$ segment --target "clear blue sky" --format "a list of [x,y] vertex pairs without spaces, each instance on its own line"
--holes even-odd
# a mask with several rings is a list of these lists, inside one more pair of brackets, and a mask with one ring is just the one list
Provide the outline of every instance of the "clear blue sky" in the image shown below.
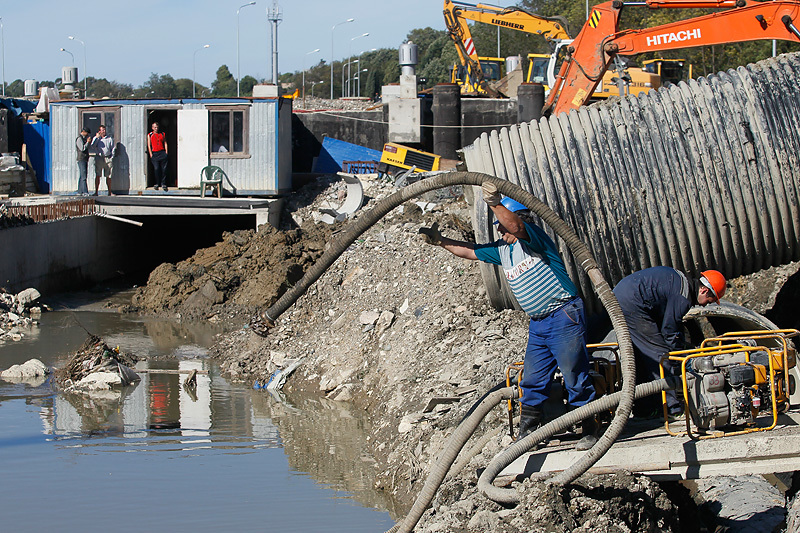
[[[140,86],[152,72],[192,79],[194,57],[197,82],[209,86],[220,64],[227,64],[236,77],[236,57],[237,9],[248,0],[121,0],[56,2],[52,0],[20,0],[0,4],[3,29],[5,82],[9,83],[16,79],[53,80],[61,76],[61,67],[73,64],[70,54],[59,51],[62,47],[71,52],[83,80],[84,47],[67,36],[72,35],[85,42],[88,75]],[[400,47],[410,29],[428,27],[444,30],[441,0],[407,0],[398,2],[386,0],[283,0],[278,3],[282,10],[282,21],[278,27],[278,66],[281,73],[302,70],[323,59],[330,63],[332,34],[335,60],[373,48]],[[242,8],[239,16],[240,58],[241,74],[270,79],[272,70],[269,57],[270,27],[266,13],[273,0],[257,0],[256,5]],[[354,17],[354,22],[339,25],[332,31],[332,25]],[[193,54],[205,44],[212,46]],[[320,53],[306,54],[319,47]],[[368,32],[369,36],[352,39]]]

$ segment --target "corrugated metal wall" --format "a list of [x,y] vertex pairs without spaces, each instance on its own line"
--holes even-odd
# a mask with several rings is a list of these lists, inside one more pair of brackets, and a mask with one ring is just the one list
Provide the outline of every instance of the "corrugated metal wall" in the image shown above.
[[[235,187],[237,194],[272,194],[291,190],[291,106],[272,99],[266,100],[219,101],[220,104],[231,105],[241,104],[249,106],[249,158],[211,158],[209,163],[221,167],[226,173]],[[114,170],[113,186],[115,190],[127,190],[130,195],[145,190],[148,160],[146,154],[146,126],[145,113],[151,109],[207,109],[211,112],[215,106],[210,102],[183,102],[176,100],[152,104],[127,101],[114,101],[102,102],[103,107],[120,106],[119,144]],[[51,105],[52,147],[52,191],[57,194],[70,194],[76,192],[78,176],[74,143],[80,129],[79,110],[96,107],[69,102]],[[179,183],[177,188],[199,188],[199,175],[196,183]],[[94,187],[90,169],[90,190]]]
[[[656,265],[669,265],[694,275],[707,268],[718,269],[731,278],[800,259],[800,53],[794,53],[650,92],[640,98],[628,97],[617,102],[593,106],[491,132],[463,150],[468,169],[510,180],[544,201],[571,226],[591,250],[606,278],[613,284],[634,271]],[[480,243],[494,240],[491,219],[483,202],[475,202],[474,228]],[[591,285],[562,244],[561,248],[571,275],[590,295]],[[498,292],[496,284],[485,276],[490,296]]]

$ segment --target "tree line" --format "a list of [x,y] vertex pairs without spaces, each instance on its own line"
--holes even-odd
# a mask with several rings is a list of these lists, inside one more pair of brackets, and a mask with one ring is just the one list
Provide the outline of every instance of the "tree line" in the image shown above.
[[[297,71],[280,75],[279,82],[290,91],[301,89],[304,73],[307,96],[314,86],[314,96],[329,97],[333,81],[333,93],[337,98],[347,93],[369,97],[380,94],[382,85],[398,83],[400,74],[399,56],[397,48],[382,48],[333,62],[334,77],[331,81],[331,66],[323,59],[303,72]],[[633,58],[632,64],[657,57],[683,59],[692,65],[695,78],[755,62],[771,56],[772,41],[752,41],[678,50],[659,54],[642,54]],[[406,41],[413,41],[418,47],[417,76],[423,89],[450,81],[452,68],[459,62],[456,49],[446,31],[428,27],[410,30]],[[193,90],[192,80],[185,78],[174,79],[171,75],[153,73],[140,87],[88,76],[86,82],[90,98],[191,98]],[[528,53],[550,53],[549,45],[539,36],[476,22],[470,29],[479,55],[504,57],[520,55],[524,64]],[[620,21],[620,29],[645,28],[695,17],[715,11],[710,9],[654,9],[633,6],[624,8]],[[561,16],[567,19],[570,35],[575,37],[586,19],[586,3],[573,0],[523,0],[519,5],[533,14],[550,17]],[[226,65],[220,65],[210,88],[196,83],[194,90],[197,97],[231,97],[237,94],[236,80]],[[253,86],[264,82],[246,74],[240,81],[241,96],[251,96]],[[24,81],[16,80],[6,87],[6,96],[21,97],[24,93]],[[777,41],[777,53],[800,51],[800,45],[784,41]],[[40,82],[40,86],[58,86],[58,80]],[[75,88],[83,89],[83,79]]]

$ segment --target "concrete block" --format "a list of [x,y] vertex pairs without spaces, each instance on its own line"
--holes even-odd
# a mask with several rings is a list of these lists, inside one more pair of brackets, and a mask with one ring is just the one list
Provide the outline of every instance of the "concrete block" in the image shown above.
[[389,102],[389,130],[388,141],[404,143],[402,142],[417,143],[421,141],[421,103],[419,99],[408,100],[406,99],[397,99]]
[[260,97],[277,98],[279,95],[279,89],[277,85],[267,84],[261,84],[253,86],[253,97]]
[[400,75],[400,98],[407,99],[416,99],[418,95],[417,94],[417,79],[416,75]]

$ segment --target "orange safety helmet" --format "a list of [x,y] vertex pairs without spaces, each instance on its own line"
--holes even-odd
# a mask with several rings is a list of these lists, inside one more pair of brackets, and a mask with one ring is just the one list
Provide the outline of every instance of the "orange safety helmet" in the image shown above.
[[712,293],[716,300],[716,303],[719,303],[719,299],[724,296],[726,289],[726,279],[718,270],[708,270],[701,272],[700,280],[701,284],[711,290]]

